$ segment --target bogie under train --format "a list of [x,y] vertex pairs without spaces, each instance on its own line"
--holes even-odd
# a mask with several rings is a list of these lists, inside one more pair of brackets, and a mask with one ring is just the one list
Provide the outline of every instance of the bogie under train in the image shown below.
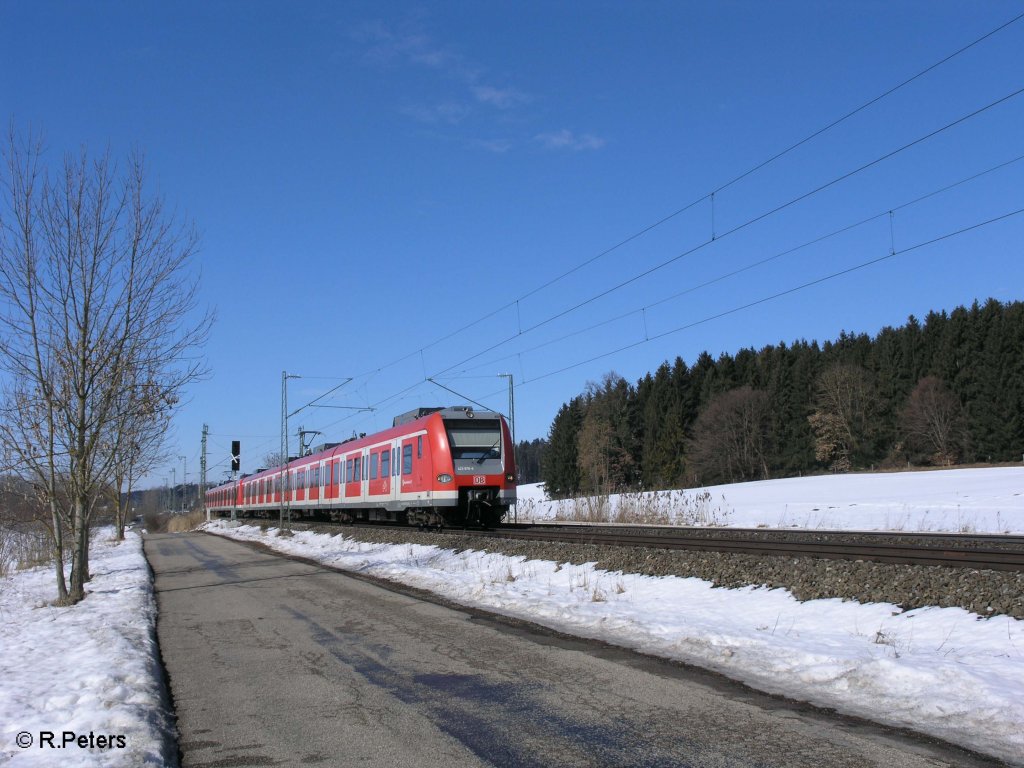
[[461,406],[448,408],[421,408],[395,418],[392,428],[316,449],[309,455],[290,460],[286,466],[263,470],[209,490],[205,504],[212,514],[238,513],[245,516],[276,517],[285,507],[292,518],[402,522],[422,526],[497,526],[516,499],[516,475],[513,447],[507,423],[501,414]]

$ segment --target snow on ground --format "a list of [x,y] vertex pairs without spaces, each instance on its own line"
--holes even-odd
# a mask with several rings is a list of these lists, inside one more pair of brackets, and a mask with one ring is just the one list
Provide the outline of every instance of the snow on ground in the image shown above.
[[[1000,467],[889,473],[830,475],[751,482],[658,493],[614,495],[608,497],[608,508],[612,521],[619,506],[625,504],[644,512],[663,512],[678,522],[745,527],[786,527],[846,530],[920,531],[1024,534],[1024,467]],[[518,520],[573,519],[574,511],[586,512],[587,504],[579,500],[547,501],[542,484],[519,486]]]
[[[16,572],[0,580],[0,762],[20,768],[34,766],[165,766],[163,750],[170,723],[161,697],[160,672],[154,632],[156,611],[148,567],[143,556],[140,536],[126,531],[126,541],[118,545],[112,541],[113,528],[97,530],[89,559],[93,576],[85,601],[68,608],[49,607],[56,594],[54,571],[49,566]],[[86,739],[84,748],[70,742],[58,751],[67,731]],[[41,734],[52,733],[52,747],[40,745]],[[110,745],[99,748],[101,735]],[[30,736],[31,746],[20,747]]]
[[[431,591],[459,603],[538,623],[562,632],[597,639],[714,670],[757,688],[894,726],[908,728],[1024,766],[1024,622],[1001,616],[986,619],[958,608],[922,608],[904,612],[892,604],[864,604],[836,599],[799,602],[786,590],[760,588],[722,589],[696,578],[659,578],[598,570],[591,564],[577,566],[476,551],[455,552],[431,546],[370,544],[335,535],[300,532],[279,539],[276,530],[220,522],[211,523],[207,530],[237,539],[263,542],[277,550]],[[922,523],[928,530],[1024,530],[1024,468],[828,477],[773,481],[709,489],[712,494],[725,493],[732,511],[729,523],[746,526],[786,524],[847,529],[894,528],[907,531]]]
[[[1024,766],[1024,623],[1002,616],[985,619],[959,608],[925,608],[904,612],[894,605],[834,600],[798,601],[784,589],[722,589],[695,578],[656,578],[474,551],[455,552],[430,546],[366,544],[339,536],[301,532],[288,539],[255,527],[216,522],[208,530],[235,538],[262,541],[279,550],[433,591],[457,602],[532,621],[559,630],[706,667],[755,687],[891,725],[910,728]],[[55,590],[49,567],[17,572],[0,582],[0,759],[16,766],[130,766],[163,764],[163,740],[170,726],[160,698],[160,675],[153,633],[155,610],[149,575],[136,533],[117,547],[103,531],[93,546],[91,595],[77,607],[49,608]],[[806,478],[727,486],[668,494],[690,517],[704,515],[707,522],[743,526],[804,526],[814,528],[1024,532],[1024,469],[1010,468]],[[124,736],[125,748],[62,748],[57,761],[52,750],[39,748],[40,732],[51,732],[60,744],[65,730],[86,736]],[[557,508],[535,487],[521,488],[527,506],[539,517],[553,517]],[[19,733],[34,738],[27,750],[16,747]]]

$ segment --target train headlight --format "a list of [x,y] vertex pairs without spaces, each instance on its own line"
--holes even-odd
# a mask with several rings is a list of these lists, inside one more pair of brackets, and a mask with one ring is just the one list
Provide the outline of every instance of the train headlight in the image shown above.
[[450,483],[453,479],[452,475],[446,473],[442,473],[437,476],[437,481],[441,483]]

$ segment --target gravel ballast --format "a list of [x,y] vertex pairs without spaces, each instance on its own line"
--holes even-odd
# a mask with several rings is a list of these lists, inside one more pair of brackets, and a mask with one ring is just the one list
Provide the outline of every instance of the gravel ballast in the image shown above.
[[315,525],[313,529],[372,543],[414,543],[458,550],[473,549],[519,557],[575,564],[594,563],[600,569],[655,576],[695,577],[712,582],[715,586],[731,588],[749,586],[787,589],[799,600],[838,598],[866,603],[885,602],[899,605],[906,610],[928,606],[960,607],[983,616],[1005,615],[1024,620],[1024,573],[935,566],[907,565],[799,557],[762,556],[712,552],[694,552],[648,548],[614,547],[588,544],[514,541],[453,533],[426,533],[413,530],[349,528],[339,531],[335,525]]

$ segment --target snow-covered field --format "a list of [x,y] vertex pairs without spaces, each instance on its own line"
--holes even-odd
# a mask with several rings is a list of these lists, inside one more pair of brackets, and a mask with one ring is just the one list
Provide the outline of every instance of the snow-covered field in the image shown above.
[[[87,587],[88,598],[70,609],[49,607],[56,593],[53,571],[48,567],[16,572],[0,581],[0,762],[18,766],[161,766],[167,764],[163,753],[171,720],[161,700],[157,649],[153,632],[156,612],[149,574],[138,535],[128,531],[126,541],[116,546],[111,540],[113,529],[101,529],[95,534],[90,563],[94,578]],[[84,749],[75,739],[84,736]]]
[[[1002,467],[891,473],[831,475],[752,482],[659,493],[613,495],[607,498],[608,513],[613,520],[621,503],[647,513],[665,513],[671,521],[743,527],[787,527],[821,529],[1024,534],[1024,467]],[[575,511],[586,511],[587,505],[578,501],[546,501],[542,484],[519,486],[518,521],[572,519]]]
[[[800,603],[782,589],[720,589],[698,579],[656,578],[473,551],[455,552],[428,546],[365,544],[344,537],[304,532],[282,539],[272,530],[215,522],[208,527],[212,533],[263,542],[279,550],[433,591],[454,601],[712,669],[761,689],[896,726],[907,727],[1024,766],[1024,622],[1001,616],[985,619],[958,608],[925,608],[904,612],[894,605],[821,600]],[[49,568],[18,572],[0,582],[0,763],[13,758],[13,765],[159,765],[168,715],[161,708],[152,632],[154,617],[152,591],[137,535],[116,547],[101,533],[91,555],[94,577],[87,600],[69,610],[45,607],[54,592]],[[728,525],[868,529],[1024,532],[1024,467],[809,478],[709,488],[705,511],[713,504]],[[51,750],[38,748],[39,732],[53,732],[59,744],[64,733],[125,736],[125,748]],[[554,517],[556,506],[543,500],[541,489],[527,487],[522,490],[537,517]],[[15,740],[23,731],[35,739],[31,748],[19,749]],[[684,492],[690,508],[703,490]]]

